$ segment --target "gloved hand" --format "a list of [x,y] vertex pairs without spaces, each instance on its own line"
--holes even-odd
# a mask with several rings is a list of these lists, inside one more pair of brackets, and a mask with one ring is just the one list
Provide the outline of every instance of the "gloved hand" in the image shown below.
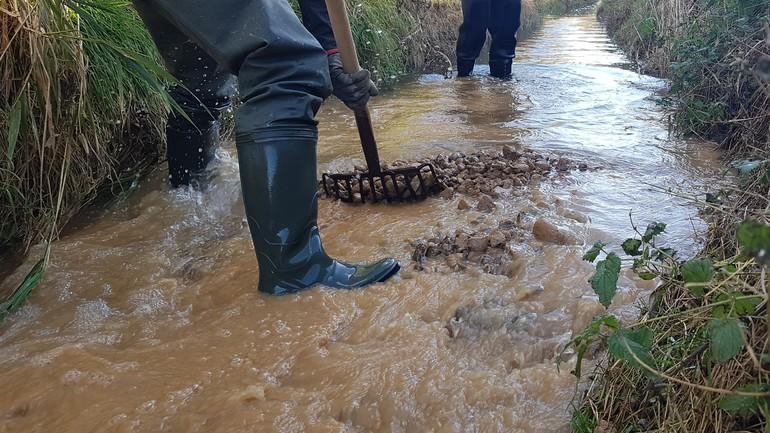
[[344,71],[340,55],[335,53],[328,56],[329,70],[333,88],[333,94],[342,101],[351,109],[355,110],[363,108],[368,102],[370,96],[375,96],[379,93],[377,88],[370,78],[370,72],[367,70],[362,70],[356,73],[348,74]]

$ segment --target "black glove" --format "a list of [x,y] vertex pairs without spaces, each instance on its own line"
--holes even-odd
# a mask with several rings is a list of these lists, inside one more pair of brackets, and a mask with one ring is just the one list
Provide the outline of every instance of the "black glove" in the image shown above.
[[342,101],[352,110],[360,109],[366,106],[370,97],[378,95],[378,90],[374,83],[370,80],[370,72],[366,69],[352,74],[348,74],[344,71],[341,58],[339,54],[332,54],[328,56],[329,70],[333,88],[333,94]]

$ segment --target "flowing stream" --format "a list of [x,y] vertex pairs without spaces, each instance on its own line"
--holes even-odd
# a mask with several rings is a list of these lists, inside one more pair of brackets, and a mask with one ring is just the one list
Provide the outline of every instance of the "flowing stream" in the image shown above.
[[[486,78],[485,66],[477,66],[478,78],[450,81],[437,76],[421,76],[376,99],[371,106],[384,160],[523,145],[545,154],[563,155],[600,169],[573,172],[524,187],[519,193],[496,197],[497,209],[488,214],[458,209],[459,196],[400,206],[352,206],[323,200],[320,209],[321,232],[330,253],[353,262],[391,254],[407,265],[401,276],[383,285],[351,292],[317,288],[297,296],[267,297],[255,291],[258,271],[243,213],[234,151],[231,145],[220,151],[212,185],[204,192],[168,191],[162,168],[122,205],[78,220],[53,248],[52,262],[43,281],[23,308],[0,325],[0,432],[178,432],[182,433],[355,432],[431,433],[567,432],[575,383],[570,359],[557,371],[555,360],[568,340],[602,310],[587,281],[594,268],[580,259],[587,246],[600,239],[616,246],[632,233],[629,210],[640,227],[655,219],[669,224],[665,239],[685,255],[697,253],[703,224],[695,208],[661,189],[693,192],[721,176],[714,146],[670,137],[658,100],[666,81],[636,74],[593,16],[547,19],[541,32],[521,44],[510,84]],[[487,227],[516,214],[547,219],[578,239],[575,245],[555,245],[531,239],[512,245],[520,271],[514,276],[490,275],[472,267],[461,273],[430,266],[421,272],[411,269],[411,240],[461,228]],[[362,160],[352,117],[342,105],[331,100],[321,112],[320,170],[346,168]],[[653,286],[624,271],[613,311],[629,322]],[[42,249],[36,248],[28,261],[3,282],[3,287],[16,286]],[[447,330],[459,311],[465,316],[460,333]]]

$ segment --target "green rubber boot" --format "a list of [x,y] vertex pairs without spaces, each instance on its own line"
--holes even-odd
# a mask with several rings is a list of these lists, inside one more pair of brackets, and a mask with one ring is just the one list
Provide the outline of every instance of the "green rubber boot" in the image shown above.
[[265,293],[278,295],[297,292],[320,284],[329,288],[353,289],[384,281],[396,274],[400,267],[396,260],[388,258],[369,265],[350,265],[330,258],[324,251],[317,226],[316,131],[315,126],[272,126],[257,133],[238,134],[237,144],[242,187],[247,217],[260,269],[259,290]]

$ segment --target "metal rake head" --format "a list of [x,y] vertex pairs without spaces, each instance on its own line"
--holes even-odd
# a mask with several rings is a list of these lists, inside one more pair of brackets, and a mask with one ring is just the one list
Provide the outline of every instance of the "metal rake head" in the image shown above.
[[346,174],[322,174],[322,186],[325,193],[328,197],[334,197],[344,202],[352,203],[357,202],[363,203],[384,201],[389,203],[400,202],[418,201],[440,192],[443,188],[432,165],[427,163],[412,167],[400,167],[380,171],[377,175],[369,172]]

